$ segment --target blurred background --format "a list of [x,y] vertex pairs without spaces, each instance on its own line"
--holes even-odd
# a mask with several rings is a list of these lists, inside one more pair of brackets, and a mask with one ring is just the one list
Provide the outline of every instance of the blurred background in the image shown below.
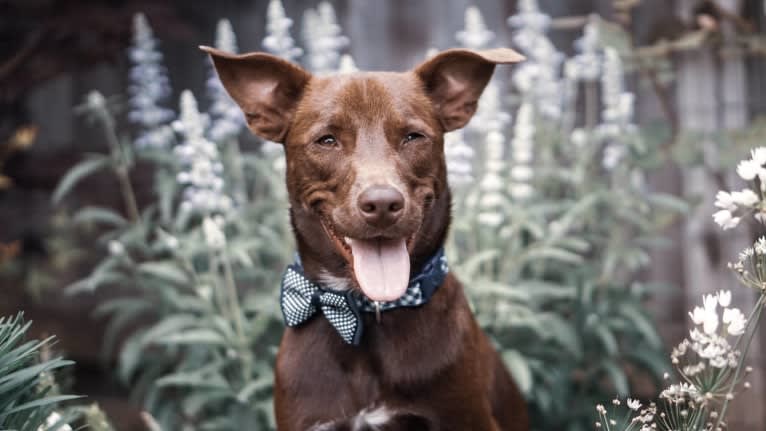
[[[279,276],[293,253],[283,189],[281,148],[249,135],[197,45],[206,44],[241,52],[267,50],[319,73],[355,70],[405,70],[423,61],[433,48],[512,46],[530,58],[525,66],[499,68],[476,117],[464,132],[449,136],[446,146],[457,215],[447,253],[466,286],[482,325],[491,333],[530,401],[536,429],[592,429],[595,404],[620,394],[654,398],[670,365],[667,352],[684,337],[690,325],[687,311],[715,289],[732,289],[737,306],[751,308],[756,294],[738,287],[726,265],[764,229],[748,217],[741,229],[723,232],[711,217],[716,191],[742,188],[734,167],[766,138],[766,3],[761,0],[566,0],[278,1],[3,0],[0,7],[0,317],[23,311],[30,338],[57,337],[51,351],[76,362],[56,375],[55,391],[88,396],[70,405],[97,403],[115,429],[270,429],[271,365],[282,328],[276,298]],[[731,407],[730,430],[766,430],[766,333],[761,331],[749,353],[752,388]],[[201,227],[209,219],[228,239],[222,249]]]

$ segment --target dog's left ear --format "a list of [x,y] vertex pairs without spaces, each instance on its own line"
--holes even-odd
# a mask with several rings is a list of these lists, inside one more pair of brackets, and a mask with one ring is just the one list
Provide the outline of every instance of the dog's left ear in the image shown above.
[[254,134],[272,141],[283,143],[285,138],[297,104],[307,84],[311,78],[311,74],[296,65],[278,57],[264,53],[254,53],[238,55],[231,54],[209,47],[201,46],[200,48],[211,56],[221,82],[234,101],[240,106],[246,117],[248,126]]
[[458,129],[466,125],[476,111],[478,100],[491,77],[496,65],[514,63],[522,61],[525,57],[513,50],[506,48],[499,48],[489,50],[477,51],[465,49],[451,49],[438,54],[416,67],[414,71],[424,84],[427,92],[433,102],[445,131]]

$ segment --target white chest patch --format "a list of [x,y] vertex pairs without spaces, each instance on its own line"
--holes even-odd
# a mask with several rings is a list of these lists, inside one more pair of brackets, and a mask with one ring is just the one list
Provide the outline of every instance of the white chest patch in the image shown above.
[[319,275],[319,281],[322,286],[333,290],[342,291],[349,290],[351,285],[350,280],[345,277],[339,277],[335,276],[324,270],[322,270]]
[[340,421],[335,421],[326,423],[316,424],[307,431],[332,431],[342,426],[350,426],[351,431],[358,431],[377,430],[386,424],[395,417],[395,412],[383,406],[372,409],[366,408],[360,411],[356,416]]
[[352,428],[353,431],[362,430],[368,427],[374,429],[384,425],[394,417],[394,412],[388,409],[384,405],[371,410],[365,408],[357,414],[353,421]]

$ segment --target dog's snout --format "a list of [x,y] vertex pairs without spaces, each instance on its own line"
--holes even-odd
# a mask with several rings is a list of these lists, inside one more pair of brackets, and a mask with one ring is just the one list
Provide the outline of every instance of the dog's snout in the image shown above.
[[399,219],[403,212],[405,202],[402,194],[397,190],[390,186],[371,186],[365,190],[359,195],[358,202],[359,209],[366,222],[377,227],[386,227],[392,225]]

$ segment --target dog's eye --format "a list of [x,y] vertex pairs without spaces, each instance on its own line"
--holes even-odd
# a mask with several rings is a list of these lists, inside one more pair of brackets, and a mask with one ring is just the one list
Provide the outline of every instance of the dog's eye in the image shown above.
[[407,143],[420,139],[425,138],[425,137],[422,133],[413,132],[406,135],[403,142]]
[[337,140],[334,136],[330,135],[324,135],[315,141],[315,143],[321,145],[321,146],[332,147],[338,144]]

